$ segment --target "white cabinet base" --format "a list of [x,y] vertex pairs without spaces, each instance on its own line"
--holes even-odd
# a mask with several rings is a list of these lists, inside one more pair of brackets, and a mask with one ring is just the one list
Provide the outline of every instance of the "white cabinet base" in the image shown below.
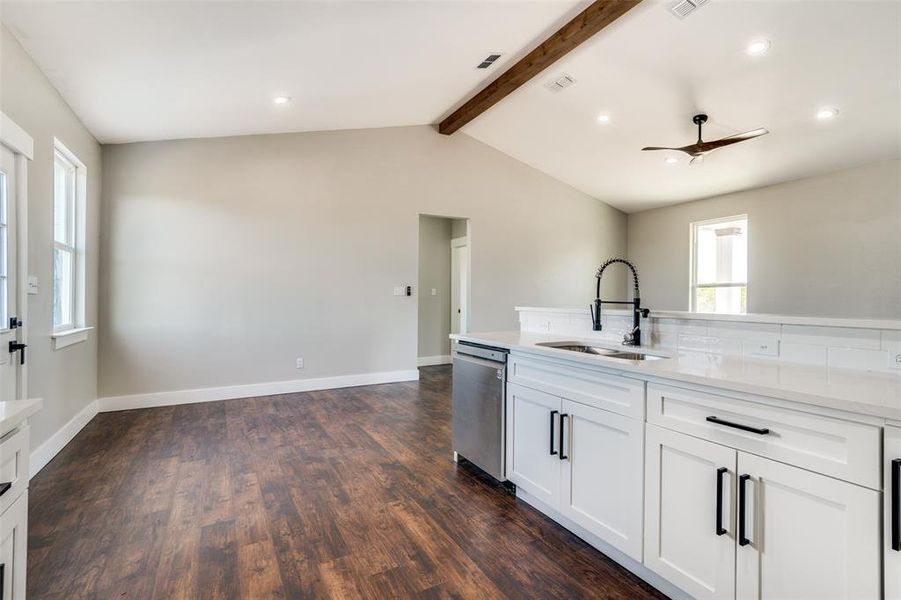
[[24,600],[26,591],[25,581],[27,562],[26,554],[27,543],[28,494],[26,490],[0,517],[0,563],[3,567],[3,588],[0,595],[3,599]]
[[539,499],[518,487],[516,494],[518,500],[522,500],[565,528],[612,560],[673,600],[693,600],[693,597],[605,541],[570,519],[557,510],[544,503]]

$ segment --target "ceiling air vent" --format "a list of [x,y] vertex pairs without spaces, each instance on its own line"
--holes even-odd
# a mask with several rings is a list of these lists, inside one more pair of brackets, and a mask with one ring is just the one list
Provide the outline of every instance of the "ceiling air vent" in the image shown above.
[[574,84],[576,81],[572,76],[565,74],[553,81],[545,84],[545,87],[550,90],[556,92],[560,91]]
[[498,53],[494,53],[487,56],[476,68],[479,69],[486,69],[493,65],[503,54]]
[[706,4],[709,0],[677,0],[677,1],[669,5],[669,9],[672,14],[678,18],[682,19],[693,13],[698,8]]

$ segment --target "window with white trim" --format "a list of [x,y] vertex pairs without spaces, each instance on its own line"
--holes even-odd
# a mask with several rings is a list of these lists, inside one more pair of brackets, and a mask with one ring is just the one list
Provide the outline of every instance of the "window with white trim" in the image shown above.
[[53,332],[59,332],[73,329],[83,326],[83,307],[84,289],[83,270],[84,256],[82,227],[84,215],[85,166],[57,140],[54,152],[53,230],[52,300]]
[[8,180],[5,172],[0,171],[0,324],[7,324],[9,320],[8,295],[8,272],[9,250],[8,219]]
[[691,310],[695,312],[712,313],[745,314],[747,310],[748,270],[748,215],[730,217],[691,223],[692,252],[691,279]]

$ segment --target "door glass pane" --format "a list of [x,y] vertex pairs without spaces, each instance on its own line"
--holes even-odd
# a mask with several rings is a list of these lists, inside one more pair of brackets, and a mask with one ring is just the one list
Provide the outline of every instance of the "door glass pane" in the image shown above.
[[73,302],[73,255],[71,251],[55,248],[53,258],[53,322],[54,328],[72,326],[74,309]]

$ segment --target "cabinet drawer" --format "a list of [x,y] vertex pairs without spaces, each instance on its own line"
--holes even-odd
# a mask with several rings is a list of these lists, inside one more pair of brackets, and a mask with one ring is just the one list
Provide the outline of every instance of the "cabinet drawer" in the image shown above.
[[26,490],[28,484],[29,452],[29,434],[28,427],[24,426],[10,433],[0,440],[0,515]]
[[517,355],[511,355],[508,362],[508,380],[514,383],[598,408],[640,419],[644,418],[644,382],[605,373],[590,367],[582,367],[551,360],[545,360]]
[[[703,438],[738,449],[875,489],[880,489],[881,432],[878,427],[808,414],[715,394],[656,384],[648,384],[648,422]],[[710,422],[711,416],[719,422]]]

